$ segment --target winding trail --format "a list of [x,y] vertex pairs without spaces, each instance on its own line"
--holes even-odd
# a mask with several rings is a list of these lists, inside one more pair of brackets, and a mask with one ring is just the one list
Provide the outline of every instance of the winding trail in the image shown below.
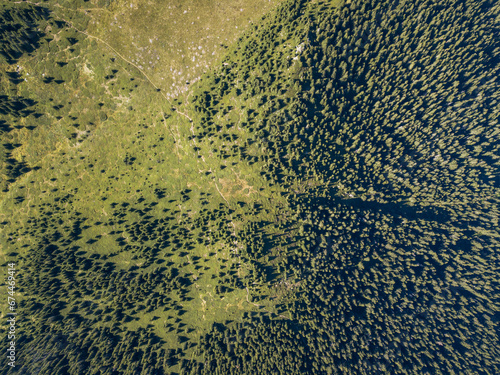
[[228,201],[223,195],[219,189],[219,188],[214,178],[214,183],[217,190],[226,203],[227,203],[228,207],[230,207],[230,205]]
[[[140,67],[136,64],[129,60],[121,54],[113,47],[109,43],[102,39],[77,28],[72,22],[67,20],[63,17],[54,13],[53,9],[52,11],[58,18],[66,23],[70,27],[77,32],[87,36],[88,38],[93,39],[103,44],[111,50],[121,59],[128,64],[136,68],[146,79],[163,97],[171,106],[172,103],[165,94]],[[18,1],[13,4],[19,4],[24,3],[31,4],[37,6],[54,6],[63,9],[75,11],[76,10],[82,10],[80,9],[73,9],[64,7],[59,4],[53,4],[41,2],[22,1]],[[191,122],[193,121],[188,115],[172,107],[172,109],[181,115],[185,117]]]
[[[71,28],[77,32],[82,34],[103,44],[119,57],[121,60],[137,69],[165,100],[171,107],[172,110],[189,120],[189,122],[193,123],[192,117],[172,106],[172,103],[167,96],[139,66],[125,57],[106,41],[77,28],[72,22],[57,14],[52,10],[50,11],[59,19],[63,21]],[[37,6],[56,7],[62,9],[74,11],[108,10],[101,8],[77,9],[68,8],[58,4],[52,4],[43,2],[21,1],[17,1],[12,4],[20,4],[25,3]],[[175,141],[177,158],[180,162],[178,147],[181,139],[177,140],[171,128],[166,125],[167,121],[163,112],[162,113],[165,125],[167,127]],[[262,309],[270,314],[275,314],[261,305],[250,301],[249,296],[249,290],[246,286],[246,300],[249,304]],[[215,174],[213,181],[217,191],[226,203],[228,207],[230,207],[230,203],[223,195],[216,182],[217,177]],[[280,314],[276,314],[283,319],[291,320],[292,318]],[[232,222],[234,232],[234,236],[236,229],[234,223]],[[193,128],[191,125],[191,131],[194,136]],[[207,164],[205,160],[202,155],[203,162]],[[190,94],[187,95],[186,102],[188,99]],[[196,147],[194,139],[193,140]]]
[[[103,44],[117,55],[119,58],[139,71],[144,77],[162,96],[165,100],[170,105],[172,110],[184,117],[193,123],[193,119],[185,113],[172,106],[172,103],[167,96],[139,66],[125,57],[106,41],[96,36],[90,34],[85,31],[78,29],[72,22],[57,14],[56,15],[52,9],[52,13],[59,19],[63,21],[71,28],[77,32],[82,34]],[[59,4],[49,4],[41,2],[21,1],[17,1],[13,4],[18,4],[25,3],[37,6],[41,5],[46,6],[54,6],[63,9],[75,11],[76,10],[64,7]],[[231,206],[220,190],[215,179],[214,182],[217,191],[226,203],[229,208]],[[175,136],[170,128],[168,129],[176,142],[176,148],[178,160],[180,161],[178,149],[180,140],[176,140]],[[165,117],[162,112],[162,115],[166,123]],[[192,126],[190,131],[193,132]],[[204,158],[201,159],[205,162]],[[187,98],[189,98],[189,93]]]

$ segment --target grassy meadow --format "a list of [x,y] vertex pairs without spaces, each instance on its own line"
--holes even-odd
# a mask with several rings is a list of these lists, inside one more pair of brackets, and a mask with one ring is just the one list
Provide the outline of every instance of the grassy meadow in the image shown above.
[[486,0],[435,2],[431,1],[319,0],[186,1],[49,0],[38,3],[3,1],[0,6],[0,255],[2,276],[7,276],[7,263],[16,262],[17,350],[15,371],[2,364],[0,373],[57,374],[493,374],[499,371],[499,273],[498,82],[498,3]]

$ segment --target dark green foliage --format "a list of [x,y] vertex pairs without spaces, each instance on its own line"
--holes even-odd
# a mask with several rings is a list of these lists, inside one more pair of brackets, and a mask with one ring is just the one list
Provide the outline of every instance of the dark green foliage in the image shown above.
[[[18,178],[32,169],[26,162],[18,160],[12,157],[12,153],[16,148],[22,146],[11,138],[9,134],[14,128],[12,125],[4,120],[0,120],[0,138],[3,142],[0,149],[0,170],[5,174],[0,181],[1,190],[5,193],[9,184],[14,182]],[[17,120],[21,118],[26,118],[32,115],[38,115],[31,108],[35,106],[36,102],[30,99],[19,97],[12,97],[4,95],[0,95],[0,114],[8,118],[13,118]],[[35,128],[30,126],[28,129],[32,130]]]
[[39,45],[39,41],[45,34],[39,31],[38,27],[41,20],[47,20],[49,17],[49,10],[43,7],[35,6],[28,4],[22,4],[12,7],[7,4],[0,8],[0,53],[7,63],[12,64],[16,62],[23,54],[32,52],[37,49]]
[[[167,209],[159,210],[156,203],[145,198],[113,203],[109,221],[97,223],[70,209],[73,195],[59,196],[25,227],[9,233],[8,245],[17,252],[18,237],[37,239],[22,258],[24,272],[18,281],[26,298],[22,307],[25,326],[19,348],[26,355],[19,364],[23,373],[114,374],[142,373],[219,374],[493,374],[500,373],[499,155],[499,3],[486,0],[411,1],[358,0],[334,9],[324,2],[288,1],[237,41],[219,68],[203,77],[190,98],[193,121],[186,148],[198,155],[205,145],[224,168],[245,163],[259,169],[263,179],[285,199],[273,205],[274,222],[256,218],[270,210],[260,202],[224,202],[217,208],[204,208],[214,197],[207,193],[196,198],[190,189],[179,190]],[[221,297],[234,290],[247,291],[247,302],[256,308],[241,319],[213,325],[210,332],[193,341],[182,318],[195,280],[185,264],[204,271],[203,259],[191,255],[196,246],[216,246],[231,248],[231,259],[246,267],[241,275],[235,264],[222,265],[213,276],[215,294]],[[161,309],[173,313],[164,328],[177,334],[175,343],[164,343],[151,328],[133,328],[141,315]],[[104,239],[99,235],[87,240],[92,227],[102,226],[110,237],[106,255],[91,250]],[[139,156],[125,151],[118,162],[129,169],[137,167]],[[29,106],[20,98],[25,108],[0,102],[0,110],[23,115]],[[159,200],[167,199],[168,190],[156,185],[149,194]],[[198,201],[199,213],[182,212],[181,205]],[[116,259],[127,254],[135,264],[120,265]],[[218,148],[213,138],[224,141]],[[51,366],[37,360],[41,355]]]
[[[255,99],[258,106],[249,117],[248,129],[256,136],[238,154],[252,164],[255,156],[247,152],[253,142],[266,149],[264,175],[276,184],[289,189],[287,199],[296,217],[286,226],[300,229],[288,248],[284,264],[288,273],[300,280],[300,298],[284,307],[303,328],[302,337],[306,337],[312,365],[306,372],[350,374],[377,373],[472,373],[492,374],[500,371],[498,331],[498,292],[499,288],[498,195],[498,76],[498,5],[488,1],[412,2],[357,1],[333,13],[306,14],[297,22],[304,25],[304,45],[299,64],[273,58],[263,46],[275,39],[284,44],[293,32],[282,19],[248,42],[242,41],[233,59],[241,62],[229,71],[222,67],[219,86],[246,76],[243,94]],[[237,362],[238,355],[228,354],[226,347],[215,342],[207,358],[217,358],[210,370],[237,371],[226,366],[229,358]],[[198,106],[206,109],[206,123],[217,125],[217,114],[226,112],[222,104],[205,101]],[[274,88],[272,76],[281,74],[279,81],[292,95],[268,97]],[[285,70],[291,66],[298,74],[287,81]],[[249,248],[262,253],[257,241]],[[264,335],[254,346],[264,345]],[[265,359],[261,368],[274,362]],[[262,373],[253,367],[248,373]],[[273,30],[280,30],[282,40]]]
[[247,322],[231,327],[217,326],[201,340],[198,351],[204,358],[204,362],[196,364],[185,363],[184,373],[219,374],[302,374],[311,372],[313,355],[310,353],[306,338],[301,333],[301,326],[285,321],[274,321],[260,315],[259,319],[255,317]]
[[[135,371],[145,365],[155,373],[162,374],[186,355],[183,351],[165,359],[162,340],[150,329],[129,330],[121,325],[139,320],[141,314],[156,311],[169,311],[176,320],[185,313],[183,303],[189,300],[188,293],[192,284],[191,275],[174,263],[165,260],[177,254],[183,257],[189,254],[195,243],[232,243],[235,239],[232,233],[225,230],[229,224],[231,211],[224,205],[213,211],[206,210],[193,218],[185,214],[176,219],[178,211],[165,210],[161,214],[155,210],[156,203],[140,198],[134,203],[110,204],[114,211],[109,222],[92,224],[110,228],[109,234],[115,238],[118,250],[108,255],[91,254],[75,244],[84,237],[92,222],[77,212],[63,222],[58,218],[60,209],[57,204],[45,206],[39,216],[30,221],[30,228],[10,234],[9,246],[15,247],[16,239],[21,236],[36,237],[39,245],[17,261],[22,262],[24,271],[18,275],[19,291],[26,295],[22,307],[23,314],[31,318],[23,321],[22,338],[17,349],[27,353],[17,364],[26,374],[34,370],[38,364],[36,357],[43,354],[62,373],[70,374],[94,370],[93,365],[97,359],[103,363],[102,374]],[[238,276],[230,269],[227,277],[218,279],[217,287],[224,293],[234,288],[243,289],[250,281]],[[124,269],[118,267],[115,260],[123,252],[140,262],[140,266],[130,265]],[[184,344],[187,340],[182,334],[184,324],[178,324],[179,344]],[[72,204],[73,198],[71,194],[57,200],[62,204]],[[85,242],[87,246],[100,242],[102,235]],[[111,230],[118,221],[124,230]],[[203,264],[202,260],[194,257],[194,265]],[[184,190],[180,196],[188,197],[190,190]],[[164,328],[168,330],[173,326],[169,322]],[[259,269],[259,263],[255,263],[254,269]],[[196,344],[188,342],[186,348]]]

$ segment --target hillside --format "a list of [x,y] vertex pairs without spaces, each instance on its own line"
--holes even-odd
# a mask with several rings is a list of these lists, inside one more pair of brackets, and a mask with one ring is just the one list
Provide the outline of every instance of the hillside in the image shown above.
[[[322,1],[288,0],[276,5],[223,3],[209,18],[212,2],[131,4],[121,1],[94,3],[5,4],[2,9],[2,63],[2,199],[0,209],[2,261],[17,263],[18,334],[16,372],[29,374],[494,374],[500,372],[499,143],[499,3],[487,0],[409,1]],[[192,29],[173,26],[183,15],[192,22]],[[199,42],[192,38],[211,28]]]

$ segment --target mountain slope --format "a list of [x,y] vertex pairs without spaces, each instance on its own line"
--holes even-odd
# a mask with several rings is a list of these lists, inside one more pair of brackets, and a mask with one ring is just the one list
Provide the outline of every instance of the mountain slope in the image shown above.
[[287,1],[261,19],[228,48],[226,56],[189,88],[188,94],[170,101],[148,81],[123,68],[135,93],[82,143],[43,157],[39,170],[26,173],[7,193],[2,205],[2,247],[10,253],[4,259],[17,262],[21,322],[19,367],[26,373],[86,373],[357,374],[498,373],[499,367],[498,147],[498,4],[491,1],[359,1],[348,2]]

